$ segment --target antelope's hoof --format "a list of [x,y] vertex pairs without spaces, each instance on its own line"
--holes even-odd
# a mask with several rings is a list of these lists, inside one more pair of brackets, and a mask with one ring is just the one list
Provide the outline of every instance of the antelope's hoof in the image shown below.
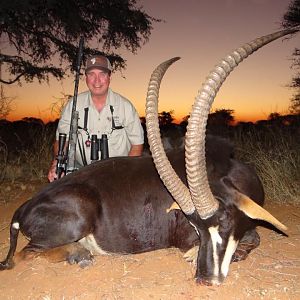
[[12,260],[6,260],[1,262],[0,263],[0,271],[4,270],[8,270],[13,268],[14,266],[14,264]]
[[257,243],[240,243],[237,248],[235,252],[232,257],[231,262],[238,262],[246,259],[248,255],[251,251],[257,247]]
[[91,259],[84,259],[79,262],[78,261],[78,265],[82,268],[85,268],[91,266],[93,263],[93,257],[92,255]]
[[77,264],[82,268],[88,267],[89,266],[93,264],[93,260],[94,258],[92,254],[88,250],[84,249],[81,250],[76,252],[69,255],[67,258],[68,263],[72,265],[73,264]]
[[248,252],[244,250],[240,249],[236,250],[232,257],[231,262],[238,262],[246,259],[248,255]]

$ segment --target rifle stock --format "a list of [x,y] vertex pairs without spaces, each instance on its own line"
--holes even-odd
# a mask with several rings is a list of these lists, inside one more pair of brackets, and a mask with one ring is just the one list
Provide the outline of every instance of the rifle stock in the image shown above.
[[63,173],[65,173],[66,156],[65,153],[66,135],[67,134],[62,133],[59,133],[58,148],[58,152],[56,158],[57,162],[56,166],[56,170],[57,178],[60,179]]

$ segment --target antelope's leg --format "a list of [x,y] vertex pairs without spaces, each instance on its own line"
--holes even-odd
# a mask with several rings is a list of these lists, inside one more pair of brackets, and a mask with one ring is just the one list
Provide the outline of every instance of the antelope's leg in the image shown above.
[[53,263],[58,262],[66,261],[71,264],[79,264],[80,267],[85,267],[91,264],[93,260],[93,256],[90,251],[84,248],[80,243],[75,242],[68,244],[62,246],[50,249],[42,249],[36,248],[29,244],[18,253],[16,254],[15,258],[16,262],[22,260],[24,260],[35,257],[42,257]]
[[231,261],[233,262],[237,262],[243,260],[245,260],[250,252],[254,249],[259,246],[260,242],[260,238],[258,234],[255,229],[254,229],[247,231],[241,240],[240,240],[236,250],[232,257]]

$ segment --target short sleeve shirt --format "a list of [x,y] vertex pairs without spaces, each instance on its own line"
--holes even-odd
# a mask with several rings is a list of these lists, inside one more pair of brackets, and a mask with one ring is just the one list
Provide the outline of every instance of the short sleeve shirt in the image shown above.
[[[89,90],[78,95],[76,109],[79,113],[78,127],[84,128],[85,108],[88,108],[87,127],[87,132],[82,129],[78,129],[78,139],[76,147],[76,161],[79,166],[83,166],[80,152],[78,142],[83,146],[85,152],[87,163],[91,164],[90,155],[90,147],[86,146],[86,140],[93,135],[97,135],[97,138],[101,138],[102,134],[106,134],[108,138],[108,143],[109,157],[123,156],[127,156],[132,145],[139,145],[144,143],[144,134],[139,117],[134,107],[130,101],[119,94],[109,89],[105,105],[100,113],[94,105]],[[72,98],[65,107],[60,118],[56,134],[56,138],[58,141],[59,133],[69,134],[73,100]],[[115,127],[120,129],[113,129],[113,124],[112,119],[113,119]]]

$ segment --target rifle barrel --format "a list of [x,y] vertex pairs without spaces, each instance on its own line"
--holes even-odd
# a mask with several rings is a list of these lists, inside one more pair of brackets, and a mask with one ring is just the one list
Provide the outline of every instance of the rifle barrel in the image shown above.
[[69,139],[68,151],[67,166],[66,172],[67,174],[76,170],[75,163],[75,159],[78,130],[78,121],[79,115],[78,111],[76,111],[77,102],[78,90],[80,75],[81,64],[83,53],[84,40],[82,36],[80,39],[76,67],[75,84],[74,91],[73,104],[72,109],[70,126]]

